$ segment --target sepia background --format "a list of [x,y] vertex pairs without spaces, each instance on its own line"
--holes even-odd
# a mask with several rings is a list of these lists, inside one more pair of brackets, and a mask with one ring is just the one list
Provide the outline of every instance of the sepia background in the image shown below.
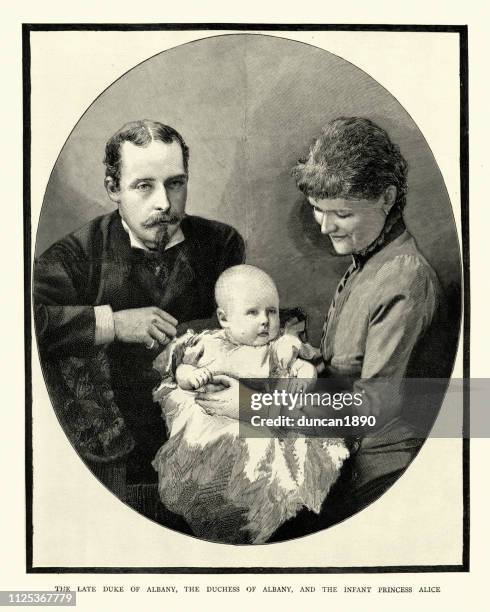
[[[144,61],[118,79],[98,97],[77,123],[62,149],[47,186],[37,233],[36,254],[40,254],[53,242],[113,207],[105,194],[103,161],[105,141],[125,122],[142,117],[167,123],[180,131],[191,150],[188,212],[227,222],[238,229],[247,243],[247,261],[268,271],[277,282],[283,306],[302,306],[309,315],[310,341],[318,343],[325,314],[338,281],[348,265],[350,258],[334,256],[328,237],[322,236],[312,218],[310,208],[290,177],[291,168],[331,118],[354,115],[368,117],[386,129],[409,163],[409,193],[405,219],[421,250],[437,272],[451,302],[459,303],[460,274],[459,246],[452,208],[441,173],[423,134],[400,103],[372,77],[344,59],[309,44],[268,35],[234,34],[210,37],[173,48]],[[454,307],[454,326],[458,325],[458,306]],[[393,61],[392,70],[402,69]]]

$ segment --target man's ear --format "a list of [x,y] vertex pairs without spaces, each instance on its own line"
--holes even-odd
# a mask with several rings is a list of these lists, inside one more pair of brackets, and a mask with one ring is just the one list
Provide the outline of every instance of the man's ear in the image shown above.
[[119,199],[119,190],[116,183],[111,176],[106,177],[104,182],[107,193],[110,199],[114,202],[118,204],[120,200]]
[[218,308],[216,312],[218,320],[221,326],[221,327],[225,328],[229,326],[229,323],[227,319],[225,311],[221,308]]
[[393,206],[395,202],[397,193],[397,188],[393,185],[388,186],[383,194],[384,200],[382,207],[386,215],[387,215]]

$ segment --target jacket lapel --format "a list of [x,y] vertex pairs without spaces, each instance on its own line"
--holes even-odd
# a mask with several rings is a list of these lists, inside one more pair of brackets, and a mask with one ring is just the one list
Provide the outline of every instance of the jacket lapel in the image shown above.
[[131,248],[129,238],[122,225],[120,216],[117,210],[109,217],[107,229],[104,236],[99,287],[96,304],[110,304],[115,310],[124,307],[128,300],[128,280],[131,269]]

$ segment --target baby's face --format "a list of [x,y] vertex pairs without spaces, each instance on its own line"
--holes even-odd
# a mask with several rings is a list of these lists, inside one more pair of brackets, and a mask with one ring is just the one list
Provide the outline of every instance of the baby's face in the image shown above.
[[280,328],[279,315],[279,300],[277,292],[274,287],[249,287],[238,288],[229,302],[225,314],[225,319],[221,321],[222,326],[226,329],[229,337],[237,343],[252,346],[263,346],[278,336]]

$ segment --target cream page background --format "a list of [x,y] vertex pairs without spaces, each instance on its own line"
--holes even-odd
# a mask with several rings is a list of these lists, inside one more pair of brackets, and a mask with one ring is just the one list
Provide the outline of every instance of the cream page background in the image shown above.
[[[349,566],[459,564],[461,559],[462,521],[461,440],[430,440],[406,475],[380,500],[344,524],[296,541],[259,547],[232,547],[204,542],[162,528],[141,517],[104,489],[81,463],[61,431],[48,398],[37,361],[37,355],[33,355],[34,397],[34,463],[35,468],[34,523],[34,564],[42,566],[223,566],[224,558],[227,566]],[[50,172],[65,138],[80,115],[96,96],[120,74],[160,50],[214,33],[189,32],[185,33],[40,32],[32,34],[32,167],[33,221],[37,218]],[[456,217],[459,221],[459,126],[458,37],[453,34],[426,34],[335,32],[302,34],[300,39],[338,54],[364,69],[394,94],[411,114],[431,145],[447,182]],[[283,36],[296,39],[296,32],[283,32]],[[53,112],[62,99],[62,114]],[[441,126],[456,126],[455,130],[441,130]],[[55,515],[57,528],[54,534],[51,528]],[[461,372],[461,359],[459,355],[456,372]],[[393,65],[402,68],[393,76]],[[73,529],[75,515],[77,528]]]
[[[203,543],[169,532],[139,517],[104,490],[79,461],[59,428],[48,399],[34,349],[33,354],[34,415],[42,424],[35,432],[35,522],[35,563],[118,565],[135,564],[135,553],[145,566],[154,565],[157,554],[161,565],[212,565],[281,565],[302,566],[340,564],[368,565],[401,563],[459,563],[460,554],[460,470],[459,449],[454,441],[432,440],[410,470],[393,489],[359,516],[324,533],[292,542],[257,548],[246,560],[233,558],[228,547]],[[4,317],[9,361],[5,362],[5,441],[1,448],[3,477],[8,495],[3,511],[2,532],[3,549],[1,589],[50,588],[55,584],[255,584],[259,590],[262,584],[372,584],[442,584],[443,594],[430,599],[430,609],[460,609],[463,602],[477,610],[484,587],[487,532],[486,520],[486,440],[472,440],[472,570],[470,574],[335,576],[130,576],[25,575],[23,429],[22,319],[21,204],[18,187],[21,181],[20,21],[55,21],[62,12],[42,12],[5,17],[3,42],[8,60],[8,86],[2,100],[9,146],[6,164],[12,164],[4,184],[6,202],[10,202],[2,234],[5,292]],[[448,47],[438,56],[439,43],[424,49],[420,39],[403,57],[402,34],[363,34],[328,32],[293,36],[325,48],[353,62],[385,86],[410,113],[429,142],[444,177],[453,206],[459,205],[458,183],[457,84],[454,88],[456,50]],[[115,54],[106,38],[93,65],[76,66],[76,33],[72,33],[54,74],[41,73],[51,80],[57,106],[64,110],[53,118],[52,109],[46,104],[38,134],[49,134],[42,147],[32,151],[37,164],[32,186],[33,231],[50,169],[70,129],[95,96],[128,68],[164,48],[198,37],[195,33],[146,33],[138,47],[119,43]],[[471,93],[470,103],[471,129],[472,265],[473,377],[484,377],[489,370],[486,366],[484,306],[486,269],[485,170],[487,164],[484,144],[489,132],[482,120],[486,106],[484,68],[487,45],[480,15],[474,11],[450,12],[447,3],[444,22],[470,23]],[[135,605],[155,605],[155,596],[109,596],[98,594],[86,600],[87,609],[114,604],[116,609],[130,609]],[[301,602],[341,603],[344,608],[368,605],[364,596],[346,597],[316,594]],[[373,597],[379,609],[413,609],[413,599]],[[425,8],[415,20],[409,12],[401,13],[398,22],[441,23],[441,17]],[[221,607],[232,605],[238,609],[257,605],[257,600],[242,596],[219,595]],[[369,4],[369,10],[358,10],[351,18],[352,23],[388,21]],[[215,598],[194,596],[186,602],[204,609],[217,608]],[[401,70],[396,73],[382,59],[399,53]],[[197,21],[223,20],[223,14],[209,12],[201,18],[193,17]],[[317,13],[319,22],[346,22],[342,19]],[[443,91],[444,104],[431,104],[431,90],[437,100]],[[424,595],[416,595],[415,605],[429,605]],[[114,14],[100,13],[100,20],[116,21]],[[286,609],[284,596],[276,596],[273,601]],[[49,57],[50,70],[57,58],[54,52]],[[182,564],[175,556],[185,548]],[[439,483],[435,490],[427,485],[431,481]],[[374,40],[384,36],[382,47]],[[172,606],[186,606],[181,599]],[[390,10],[390,22],[397,18]]]

